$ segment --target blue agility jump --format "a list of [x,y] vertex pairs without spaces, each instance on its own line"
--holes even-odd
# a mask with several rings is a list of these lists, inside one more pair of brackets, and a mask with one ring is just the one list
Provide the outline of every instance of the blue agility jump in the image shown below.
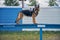
[[40,28],[40,40],[42,40],[42,28],[60,28],[60,24],[18,24],[20,25],[9,23],[11,24],[5,24],[7,23],[3,24],[5,23],[1,24],[0,25],[0,31],[22,31],[23,28]]

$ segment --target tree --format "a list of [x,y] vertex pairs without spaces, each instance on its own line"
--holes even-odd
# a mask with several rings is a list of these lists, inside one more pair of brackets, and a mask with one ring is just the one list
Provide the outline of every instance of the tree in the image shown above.
[[18,6],[19,4],[17,0],[5,0],[5,3],[3,3],[7,6]]
[[54,5],[58,6],[58,3],[57,5],[56,0],[50,0],[49,2],[49,6],[56,6]]
[[30,3],[32,3],[28,6],[32,6],[36,5],[36,0],[30,0]]

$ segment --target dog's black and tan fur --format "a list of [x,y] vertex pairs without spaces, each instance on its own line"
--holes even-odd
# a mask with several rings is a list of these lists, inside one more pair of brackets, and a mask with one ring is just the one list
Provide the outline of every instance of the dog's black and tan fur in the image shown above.
[[17,18],[15,22],[18,24],[19,24],[19,20],[23,18],[23,14],[24,15],[32,17],[33,20],[32,20],[35,25],[36,23],[35,17],[38,15],[39,9],[39,5],[35,5],[35,9],[34,7],[33,11],[27,10],[23,10],[20,12],[19,13]]

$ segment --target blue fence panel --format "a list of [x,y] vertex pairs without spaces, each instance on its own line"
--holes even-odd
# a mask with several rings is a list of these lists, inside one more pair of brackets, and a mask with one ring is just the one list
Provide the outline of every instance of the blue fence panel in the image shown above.
[[[22,9],[23,8],[0,8],[0,23],[14,23],[16,19],[18,14]],[[22,21],[21,19],[20,23]]]

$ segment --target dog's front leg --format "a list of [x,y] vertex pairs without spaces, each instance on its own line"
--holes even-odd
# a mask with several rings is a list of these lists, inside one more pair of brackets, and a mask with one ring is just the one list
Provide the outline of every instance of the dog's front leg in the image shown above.
[[32,15],[32,19],[34,24],[36,24],[36,21],[35,16],[37,15],[33,14]]

